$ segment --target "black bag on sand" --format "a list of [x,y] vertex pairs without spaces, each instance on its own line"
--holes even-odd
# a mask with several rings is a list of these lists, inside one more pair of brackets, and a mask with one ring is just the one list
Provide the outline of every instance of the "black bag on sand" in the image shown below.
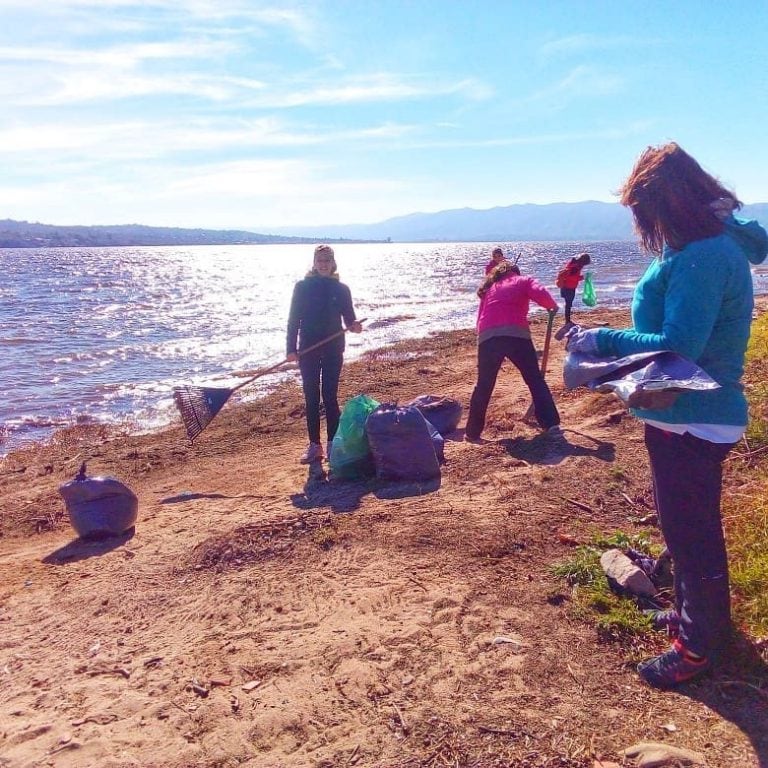
[[394,404],[382,404],[369,415],[365,425],[371,451],[373,455],[377,478],[384,480],[407,481],[425,481],[441,477],[438,456],[428,423],[417,408],[410,406],[398,406]]
[[456,430],[462,415],[462,406],[460,402],[449,397],[443,397],[430,394],[417,397],[405,405],[417,408],[428,421],[436,428],[440,435],[444,436]]

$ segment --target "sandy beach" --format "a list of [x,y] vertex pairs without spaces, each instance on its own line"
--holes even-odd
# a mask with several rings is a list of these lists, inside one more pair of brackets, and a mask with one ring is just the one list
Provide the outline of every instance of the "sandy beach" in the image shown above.
[[[549,570],[599,533],[647,530],[653,502],[641,426],[614,397],[562,389],[562,345],[553,341],[547,377],[560,409],[567,443],[557,443],[520,420],[530,401],[521,377],[506,363],[498,380],[482,445],[463,443],[461,429],[447,439],[440,483],[340,482],[297,462],[306,441],[302,396],[296,383],[287,384],[257,403],[229,403],[191,447],[180,425],[149,436],[114,435],[97,426],[60,432],[52,443],[15,452],[0,462],[0,766],[223,768],[374,766],[519,766],[523,768],[609,768],[627,764],[620,752],[639,742],[657,742],[699,752],[709,768],[768,767],[767,646],[744,648],[716,674],[677,693],[660,693],[641,684],[633,666],[668,643],[662,635],[631,641],[603,636],[573,612],[571,589]],[[463,330],[387,347],[344,366],[341,400],[365,392],[382,402],[405,402],[423,393],[452,396],[467,406],[475,378],[475,334]],[[90,475],[114,475],[135,491],[141,501],[135,532],[99,543],[78,540],[56,488],[73,477],[84,460]],[[627,310],[597,310],[589,315],[590,325],[627,326]],[[531,324],[537,348],[541,347],[546,322],[541,318]]]

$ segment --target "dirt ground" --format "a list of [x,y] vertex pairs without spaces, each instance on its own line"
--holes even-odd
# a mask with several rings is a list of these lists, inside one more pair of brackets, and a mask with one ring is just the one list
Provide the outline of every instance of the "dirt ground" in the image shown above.
[[[302,398],[292,382],[258,403],[229,403],[192,447],[179,426],[151,436],[114,436],[99,428],[61,432],[51,444],[15,452],[0,463],[0,766],[290,767],[381,766],[517,766],[524,768],[588,768],[627,764],[620,751],[638,742],[659,742],[700,752],[710,768],[768,767],[768,680],[765,643],[741,641],[728,664],[711,677],[669,694],[642,685],[633,669],[637,661],[667,645],[662,635],[635,642],[598,636],[594,627],[574,613],[571,589],[549,570],[597,532],[647,530],[653,504],[640,424],[612,397],[561,388],[562,346],[553,342],[548,375],[566,430],[565,447],[520,421],[530,399],[518,374],[505,366],[498,380],[482,445],[463,443],[461,429],[448,438],[440,483],[341,482],[296,461],[306,444]],[[458,398],[466,407],[474,381],[475,337],[469,330],[403,343],[346,364],[341,390],[343,400],[364,391],[384,403],[430,393]],[[97,543],[77,539],[56,488],[73,477],[84,459],[90,475],[116,475],[139,495],[140,509],[135,532]],[[589,315],[590,324],[628,325],[627,312],[602,310]],[[540,348],[545,323],[532,326]]]

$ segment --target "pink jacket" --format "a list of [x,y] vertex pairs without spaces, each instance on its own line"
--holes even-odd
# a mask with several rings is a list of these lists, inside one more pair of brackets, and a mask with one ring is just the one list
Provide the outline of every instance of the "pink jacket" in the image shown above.
[[528,318],[530,300],[548,310],[558,309],[558,304],[548,290],[533,277],[510,275],[493,284],[482,298],[479,306],[476,326],[478,334],[500,326],[518,326],[521,332],[509,335],[530,336]]

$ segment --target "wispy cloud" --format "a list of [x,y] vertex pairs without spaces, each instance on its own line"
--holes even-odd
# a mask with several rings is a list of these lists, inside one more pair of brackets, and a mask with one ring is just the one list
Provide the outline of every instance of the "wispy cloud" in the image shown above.
[[542,133],[472,139],[430,139],[400,142],[398,148],[402,150],[419,149],[437,149],[488,148],[558,144],[571,144],[576,142],[623,139],[634,136],[642,135],[656,124],[653,120],[631,122],[604,129]]
[[257,100],[249,102],[246,106],[254,106],[276,108],[284,108],[306,106],[330,106],[348,104],[436,98],[445,96],[456,95],[476,101],[490,99],[494,90],[476,79],[464,79],[459,81],[431,82],[422,77],[411,77],[392,74],[379,73],[347,79],[341,79],[335,84],[322,83],[312,87],[280,93],[265,94]]
[[96,67],[109,67],[117,69],[134,69],[146,61],[212,58],[235,50],[233,44],[222,41],[198,40],[190,41],[151,43],[140,43],[132,45],[119,45],[102,48],[61,48],[25,46],[19,47],[0,46],[0,61],[8,61],[39,62],[74,68],[83,66]]
[[579,34],[560,38],[548,42],[542,45],[539,51],[541,55],[548,56],[567,55],[592,51],[601,51],[652,46],[661,44],[661,39],[634,35],[606,36],[600,36],[592,34]]
[[204,152],[223,152],[234,149],[290,147],[308,147],[320,145],[389,142],[399,140],[415,131],[416,127],[391,122],[359,128],[330,131],[318,128],[296,132],[273,118],[237,120],[235,127],[228,121],[160,122],[122,122],[95,124],[49,125],[45,124],[0,128],[0,155],[34,155],[40,163],[49,164],[50,156],[66,152],[70,157],[77,154],[90,164],[105,164],[128,160],[138,161],[177,156],[182,153]]
[[605,72],[595,67],[587,66],[580,66],[573,69],[558,80],[537,90],[520,100],[520,106],[539,106],[551,111],[562,111],[575,100],[610,96],[620,92],[624,85],[624,78],[615,73]]

